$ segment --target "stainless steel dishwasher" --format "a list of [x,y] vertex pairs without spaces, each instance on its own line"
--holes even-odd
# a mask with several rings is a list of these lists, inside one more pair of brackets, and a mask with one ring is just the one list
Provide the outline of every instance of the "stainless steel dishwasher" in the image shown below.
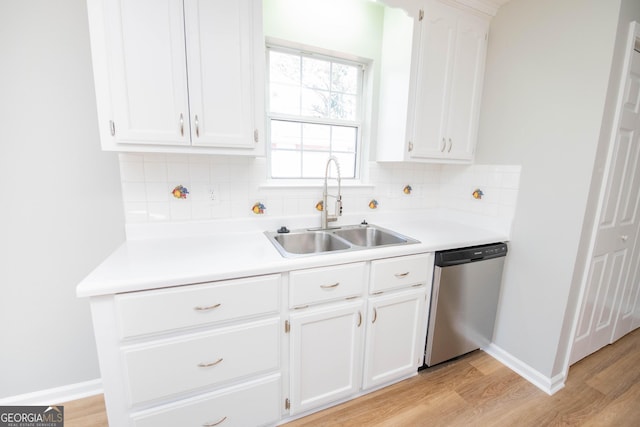
[[507,251],[507,243],[493,244],[436,252],[434,275],[425,354],[425,361],[423,368],[437,364],[486,346],[491,342],[493,333],[504,262]]

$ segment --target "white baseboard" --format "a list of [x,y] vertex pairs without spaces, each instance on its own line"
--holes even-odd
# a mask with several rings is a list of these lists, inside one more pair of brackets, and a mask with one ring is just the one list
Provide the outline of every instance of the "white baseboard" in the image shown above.
[[564,374],[559,374],[553,377],[549,377],[544,375],[519,359],[492,343],[482,350],[496,359],[534,385],[546,393],[552,395],[563,388],[566,379]]
[[42,406],[54,404],[59,404],[103,393],[102,381],[99,377],[98,379],[63,386],[4,398],[0,398],[0,406],[14,406],[29,405]]

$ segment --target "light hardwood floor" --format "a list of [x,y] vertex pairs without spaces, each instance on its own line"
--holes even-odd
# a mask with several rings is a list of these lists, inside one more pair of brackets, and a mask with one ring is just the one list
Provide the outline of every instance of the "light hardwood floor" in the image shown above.
[[[616,426],[640,426],[640,328],[615,343],[582,360],[571,367],[565,388],[550,397],[483,352],[477,351],[457,360],[423,371],[413,378],[343,404],[289,423],[286,427],[319,426],[489,426]],[[101,395],[65,403],[65,427],[107,426],[103,399]]]

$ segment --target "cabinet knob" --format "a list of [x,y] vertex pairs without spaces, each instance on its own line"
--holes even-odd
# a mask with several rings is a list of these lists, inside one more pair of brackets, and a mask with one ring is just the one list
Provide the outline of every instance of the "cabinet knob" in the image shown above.
[[628,239],[628,235],[621,235],[620,237],[623,242],[626,242]]
[[180,123],[180,132],[181,136],[184,136],[184,118],[183,113],[180,113],[179,121]]
[[197,113],[195,116],[195,121],[194,119],[195,125],[195,129],[196,137],[200,138],[198,137],[200,136],[199,131],[199,121]]
[[410,141],[409,140],[408,147],[408,151],[411,152],[413,151],[413,143]]

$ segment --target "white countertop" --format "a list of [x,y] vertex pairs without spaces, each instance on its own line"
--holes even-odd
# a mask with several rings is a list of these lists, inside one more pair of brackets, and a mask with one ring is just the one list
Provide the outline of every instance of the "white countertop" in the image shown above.
[[[307,218],[273,218],[256,220],[214,221],[206,223],[197,223],[150,225],[128,230],[129,239],[83,280],[77,287],[77,296],[86,297],[159,288],[281,272],[299,269],[442,250],[509,240],[508,227],[495,227],[491,221],[431,212],[388,214],[367,218],[370,224],[377,225],[419,240],[418,244],[385,247],[348,252],[330,253],[284,259],[264,234],[264,230],[274,231],[282,224],[293,230],[309,226]],[[362,220],[362,216],[342,217],[338,225],[358,224]]]

